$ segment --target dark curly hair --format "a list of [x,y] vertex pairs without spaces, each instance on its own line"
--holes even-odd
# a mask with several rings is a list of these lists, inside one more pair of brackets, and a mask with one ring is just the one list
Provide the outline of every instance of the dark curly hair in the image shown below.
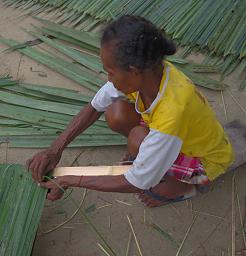
[[163,59],[166,55],[173,55],[176,51],[176,47],[173,41],[167,38],[154,24],[147,20],[143,18],[138,16],[129,15],[125,15],[110,23],[105,27],[101,40],[101,45],[110,42],[114,42],[115,44],[113,55],[114,55],[116,63],[118,67],[124,70],[129,70],[129,66],[133,66],[137,68],[141,71],[148,68],[152,68],[157,65],[161,63]]

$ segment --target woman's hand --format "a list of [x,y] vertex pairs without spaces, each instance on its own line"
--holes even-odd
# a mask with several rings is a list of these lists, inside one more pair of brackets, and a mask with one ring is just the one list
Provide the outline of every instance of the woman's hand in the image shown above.
[[38,153],[32,157],[32,158],[27,161],[27,168],[32,172],[32,176],[35,181],[40,182],[42,181],[42,177],[54,169],[60,160],[61,156],[61,153],[58,153],[51,148],[50,148]]
[[50,171],[54,169],[60,160],[62,152],[65,148],[74,138],[80,134],[97,120],[101,116],[102,112],[97,112],[89,102],[72,120],[67,127],[58,137],[47,150],[45,150],[35,155],[34,157],[27,161],[27,165],[28,169],[32,171],[32,175],[34,180],[38,182],[42,182],[42,177]]
[[47,195],[47,199],[52,201],[60,199],[63,195],[64,191],[65,190],[69,187],[75,187],[79,185],[79,183],[81,176],[66,175],[66,176],[57,177],[53,179],[46,182],[41,182],[39,183],[41,187],[49,189],[49,193]]

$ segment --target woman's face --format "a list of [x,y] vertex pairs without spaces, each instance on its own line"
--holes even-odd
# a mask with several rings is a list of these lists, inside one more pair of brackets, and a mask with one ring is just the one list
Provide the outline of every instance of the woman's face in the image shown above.
[[113,55],[113,51],[114,43],[109,43],[102,44],[100,54],[104,69],[108,74],[108,81],[112,82],[117,89],[126,94],[128,94],[137,91],[141,88],[142,83],[143,83],[141,74],[138,69],[132,67],[127,71],[118,68]]

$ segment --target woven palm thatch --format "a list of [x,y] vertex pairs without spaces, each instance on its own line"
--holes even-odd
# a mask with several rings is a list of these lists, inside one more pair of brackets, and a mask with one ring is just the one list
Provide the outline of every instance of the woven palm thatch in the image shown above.
[[[11,79],[4,79],[6,82],[5,86],[0,91],[0,142],[7,142],[10,147],[42,148],[48,147],[51,143],[65,128],[69,122],[82,108],[86,104],[91,100],[91,97],[83,95],[75,91],[71,90],[46,86],[26,84],[21,84],[13,85]],[[88,129],[81,135],[76,138],[68,147],[96,146],[117,145],[122,145],[126,144],[124,137],[111,131],[102,117],[93,126]]]
[[[36,18],[43,24],[43,28],[35,27],[38,32],[27,32],[36,37],[50,47],[54,48],[74,61],[72,63],[48,51],[42,52],[29,46],[24,43],[20,43],[14,40],[8,40],[0,37],[0,42],[1,42],[11,47],[4,51],[17,50],[31,58],[51,68],[90,90],[95,93],[106,80],[105,72],[103,71],[103,67],[98,54],[100,45],[99,39],[99,35],[91,32],[81,32],[40,18]],[[221,90],[225,87],[223,83],[207,78],[209,77],[197,73],[208,73],[219,72],[217,67],[210,65],[204,65],[192,64],[185,60],[177,56],[169,57],[166,59],[171,62],[192,79],[195,84],[211,89],[217,90]],[[72,46],[64,45],[63,41],[65,41],[73,45]],[[79,49],[75,48],[76,46],[81,48]]]
[[[30,148],[37,147],[39,148],[48,147],[52,142],[65,128],[74,116],[92,99],[92,95],[106,82],[106,77],[98,55],[99,49],[99,38],[97,34],[90,32],[80,32],[76,30],[62,26],[46,20],[39,19],[43,26],[43,28],[35,27],[35,31],[28,32],[50,47],[59,51],[61,54],[66,55],[66,59],[51,52],[46,50],[45,52],[33,47],[29,47],[26,43],[21,43],[11,40],[0,38],[0,41],[10,46],[5,52],[16,50],[60,73],[76,82],[91,91],[91,96],[87,96],[71,90],[40,85],[18,83],[7,77],[0,78],[0,142],[7,142],[10,147],[23,147]],[[127,144],[124,137],[111,131],[102,117],[91,127],[73,141],[68,147],[119,145]],[[223,90],[224,84],[209,78],[202,73],[207,72],[218,72],[217,68],[210,65],[203,65],[193,64],[181,58],[174,56],[167,59],[174,64],[193,80],[198,85],[215,90]]]
[[[37,14],[41,12],[54,12],[59,22],[69,21],[72,25],[88,29],[102,22],[111,20],[125,14],[131,14],[140,15],[150,20],[159,27],[163,29],[182,46],[187,46],[188,51],[198,49],[207,52],[209,56],[208,61],[215,61],[220,64],[224,75],[231,73],[235,68],[239,66],[242,76],[245,72],[246,66],[245,62],[246,50],[246,0],[209,0],[205,1],[201,0],[189,0],[185,1],[179,0],[141,0],[137,1],[121,0],[71,0],[62,0],[58,1],[46,0],[39,1],[23,0],[5,0],[6,4],[24,10],[28,10],[33,14]],[[246,84],[246,77],[241,85],[242,89]],[[216,55],[220,59],[214,58]]]
[[1,211],[0,218],[0,256],[29,256],[31,253],[39,222],[44,204],[46,194],[46,190],[39,187],[32,181],[31,174],[27,172],[23,166],[14,164],[0,164],[0,207]]
[[[23,166],[15,164],[0,164],[0,207],[1,211],[0,218],[0,256],[27,256],[31,255],[33,245],[44,205],[47,189],[41,188],[32,180],[31,173],[26,171]],[[70,199],[75,206],[79,211],[80,214],[97,237],[99,241],[100,248],[108,255],[117,255],[110,246],[84,211],[78,207],[77,203],[71,196]],[[68,196],[67,192],[63,190],[64,193]],[[46,176],[45,177],[51,180],[53,180]]]

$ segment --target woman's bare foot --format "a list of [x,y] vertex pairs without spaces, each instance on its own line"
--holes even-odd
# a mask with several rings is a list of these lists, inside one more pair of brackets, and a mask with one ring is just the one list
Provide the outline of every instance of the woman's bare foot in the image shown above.
[[152,192],[157,195],[163,197],[164,200],[160,200],[156,199],[150,195],[147,195],[144,191],[141,193],[136,194],[136,196],[145,206],[150,207],[156,207],[164,205],[170,203],[169,201],[165,202],[165,198],[170,199],[175,199],[181,196],[186,195],[193,194],[191,193],[195,191],[195,187],[194,185],[181,182],[172,177],[166,177],[165,180],[160,183],[150,190]]

